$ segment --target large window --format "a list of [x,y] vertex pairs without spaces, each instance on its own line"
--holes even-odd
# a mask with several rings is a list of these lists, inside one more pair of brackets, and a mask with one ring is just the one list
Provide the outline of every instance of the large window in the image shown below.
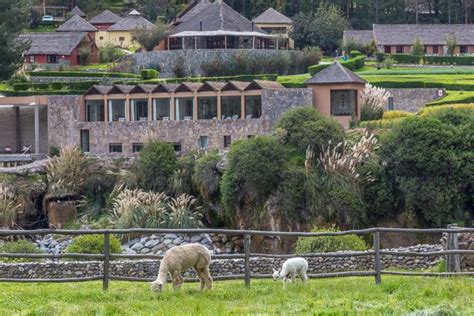
[[355,115],[357,90],[331,90],[331,115],[336,116],[351,116]]
[[215,97],[199,97],[198,100],[198,119],[212,119],[217,117],[217,98]]
[[209,147],[209,141],[208,136],[200,136],[199,141],[199,148],[205,150],[207,150]]
[[93,100],[89,101],[86,101],[86,121],[91,122],[100,122],[104,121],[104,101],[100,100]]
[[89,152],[90,150],[90,139],[89,130],[80,130],[80,138],[81,150],[84,152]]
[[171,99],[169,98],[159,98],[153,100],[153,120],[169,120],[170,118],[170,105]]
[[222,115],[221,119],[237,119],[241,117],[241,97],[239,96],[223,96],[221,99]]
[[58,63],[58,55],[47,55],[47,63]]
[[109,100],[108,111],[108,116],[109,116],[108,120],[112,122],[115,121],[124,121],[125,119],[125,100],[123,99],[119,99],[115,100]]
[[146,99],[135,99],[131,100],[131,117],[133,121],[146,121],[148,118],[148,100]]
[[258,118],[262,115],[261,108],[261,96],[246,96],[245,99],[245,118],[249,119],[252,118]]
[[436,45],[434,46],[433,47],[433,54],[439,54],[439,50],[437,49],[440,48]]
[[176,120],[192,120],[193,118],[193,98],[177,98],[175,99],[176,105]]
[[112,153],[122,153],[123,151],[123,147],[121,143],[110,143],[109,146],[109,152]]

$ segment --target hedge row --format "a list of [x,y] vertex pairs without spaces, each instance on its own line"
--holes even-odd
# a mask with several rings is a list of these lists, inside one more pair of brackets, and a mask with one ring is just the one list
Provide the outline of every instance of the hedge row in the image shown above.
[[277,81],[278,75],[276,74],[263,74],[259,75],[245,75],[229,76],[207,77],[194,77],[182,78],[164,79],[146,80],[130,82],[123,82],[126,84],[132,84],[130,85],[146,83],[150,84],[167,83],[197,82],[214,81],[221,81],[225,82],[232,81],[243,81],[247,82],[255,80]]
[[81,95],[86,91],[82,90],[47,90],[25,91],[21,91],[3,90],[5,91],[0,91],[0,94],[7,96],[24,96],[43,95]]
[[158,71],[154,69],[142,69],[141,72],[141,77],[143,80],[147,80],[154,79],[158,78]]
[[417,56],[409,54],[391,54],[390,56],[394,59],[396,63],[403,64],[421,64],[419,63],[438,65],[474,65],[474,56]]
[[74,71],[38,71],[36,72],[29,72],[28,75],[35,77],[89,77],[100,78],[104,77],[119,78],[141,78],[141,76],[139,75],[128,73],[103,72],[96,72]]
[[[352,71],[355,71],[364,67],[365,63],[365,60],[366,56],[362,55],[360,55],[354,58],[353,58],[346,61],[340,61],[341,64]],[[311,76],[330,66],[331,62],[326,64],[321,64],[310,66],[308,69]]]
[[68,90],[82,90],[84,91],[88,89],[92,86],[101,82],[99,81],[80,81],[76,82],[61,82],[39,83],[17,83],[13,84],[13,89],[16,91],[26,91],[30,90],[37,91],[43,91],[47,90],[49,91]]

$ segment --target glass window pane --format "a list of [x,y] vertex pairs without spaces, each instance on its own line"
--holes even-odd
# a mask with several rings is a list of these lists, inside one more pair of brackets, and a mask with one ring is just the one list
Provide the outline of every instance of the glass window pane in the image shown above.
[[104,101],[100,100],[92,100],[86,102],[86,121],[91,122],[99,122],[104,121]]
[[193,98],[176,98],[176,119],[179,120],[192,120],[193,118]]
[[200,136],[199,141],[199,143],[200,149],[204,149],[204,150],[208,149],[209,145],[209,143],[208,136]]
[[131,100],[131,117],[133,121],[146,121],[148,117],[148,100],[146,99],[134,99],[136,100]]
[[121,99],[122,100],[109,100],[109,105],[108,114],[109,116],[108,120],[111,121],[120,121],[125,119],[125,100]]
[[199,97],[198,100],[198,119],[212,119],[217,117],[217,97]]
[[159,98],[153,100],[153,120],[169,120],[170,118],[170,98]]
[[261,117],[261,96],[246,96],[245,99],[245,112],[246,118],[250,119],[251,118],[257,118]]
[[237,119],[241,118],[241,97],[239,96],[223,96],[221,99],[222,115],[221,119]]
[[331,115],[336,116],[351,116],[355,114],[356,90],[331,90]]

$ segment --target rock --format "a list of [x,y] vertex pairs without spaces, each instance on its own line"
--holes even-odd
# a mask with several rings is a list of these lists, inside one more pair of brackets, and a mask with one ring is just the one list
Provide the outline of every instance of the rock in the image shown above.
[[151,253],[149,252],[152,251],[148,248],[144,248],[139,251],[143,254]]
[[180,245],[182,243],[182,239],[178,237],[179,238],[177,238],[173,240],[173,244],[178,245]]
[[195,235],[191,237],[191,240],[190,238],[191,243],[195,243],[201,241],[203,238],[202,237],[198,235]]
[[139,251],[144,248],[144,245],[141,243],[137,243],[135,244],[131,247],[130,248],[136,251]]
[[166,239],[174,239],[178,237],[176,234],[167,234],[163,237]]
[[172,243],[172,240],[170,239],[165,239],[163,242],[164,245],[168,245]]
[[152,240],[147,241],[144,245],[149,248],[153,248],[155,246],[160,243],[160,241],[156,239],[152,239]]

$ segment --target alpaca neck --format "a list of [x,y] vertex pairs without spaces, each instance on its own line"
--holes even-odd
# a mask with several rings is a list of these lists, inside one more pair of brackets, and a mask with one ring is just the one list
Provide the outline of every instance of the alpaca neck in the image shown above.
[[162,281],[164,283],[166,283],[167,278],[168,270],[163,263],[161,264],[160,265],[159,272],[157,278],[157,280]]

